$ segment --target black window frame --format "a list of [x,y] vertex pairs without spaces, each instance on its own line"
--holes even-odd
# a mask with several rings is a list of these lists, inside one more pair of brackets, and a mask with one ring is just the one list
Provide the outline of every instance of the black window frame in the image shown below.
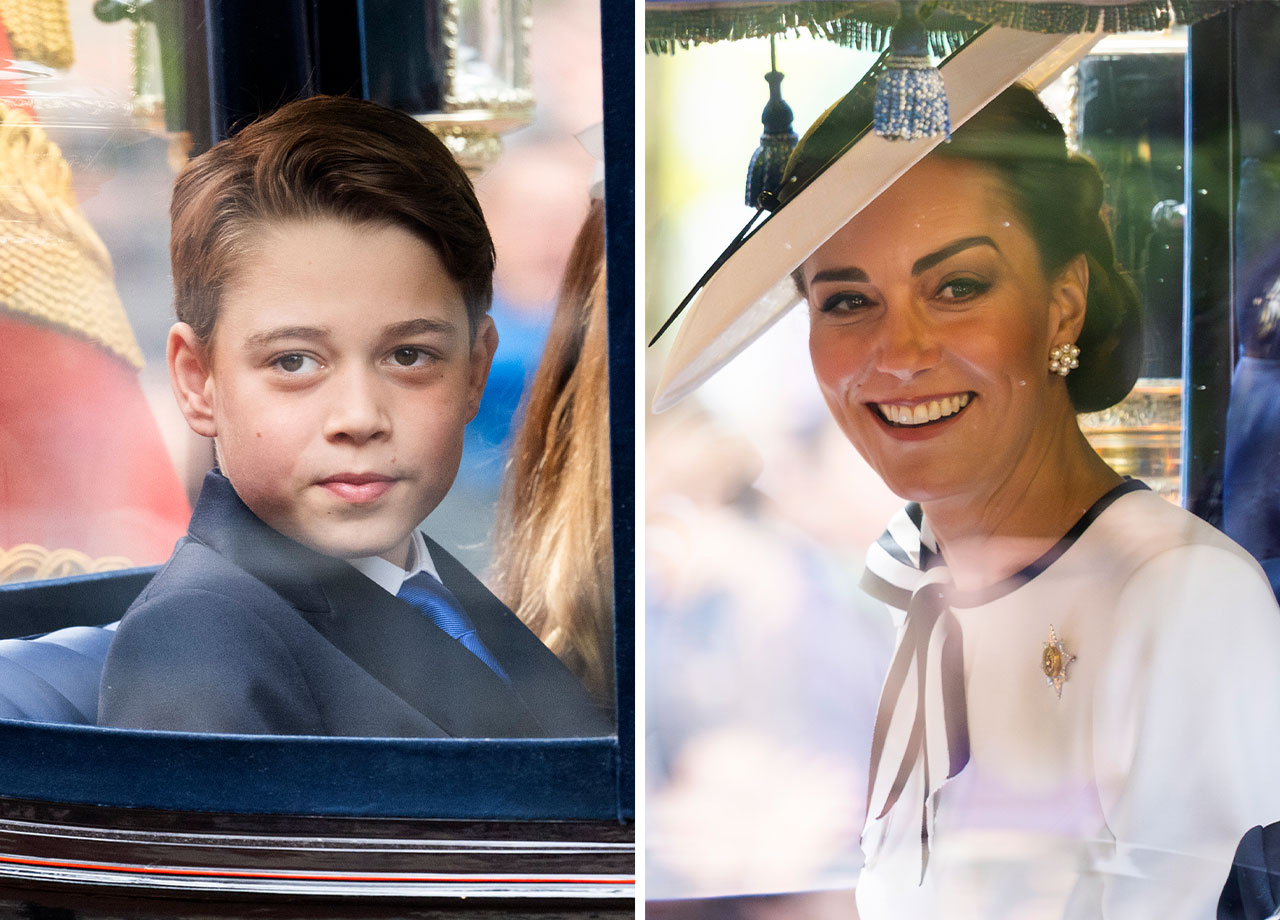
[[[635,365],[634,330],[634,18],[630,9],[601,0],[604,101],[607,292],[608,300],[617,732],[609,737],[523,740],[331,738],[155,732],[0,719],[0,803],[30,802],[242,815],[306,815],[501,821],[594,821],[630,824],[635,815],[634,776]],[[0,595],[30,587],[17,584],[0,589]]]

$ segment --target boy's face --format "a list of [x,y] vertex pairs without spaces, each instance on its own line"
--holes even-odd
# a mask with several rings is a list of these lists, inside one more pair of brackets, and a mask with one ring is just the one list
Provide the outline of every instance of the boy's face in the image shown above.
[[245,503],[269,526],[318,551],[341,559],[378,555],[402,566],[407,560],[410,532],[437,506],[452,485],[460,462],[464,427],[477,411],[498,337],[488,316],[483,317],[472,342],[463,297],[432,247],[394,225],[354,225],[331,219],[271,225],[262,232],[261,245],[224,293],[212,341],[202,349],[183,323],[171,333],[169,353],[175,392],[193,430],[216,438],[222,470]]

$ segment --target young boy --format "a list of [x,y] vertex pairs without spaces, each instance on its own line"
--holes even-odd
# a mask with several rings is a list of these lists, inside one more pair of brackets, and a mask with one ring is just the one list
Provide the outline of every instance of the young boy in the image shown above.
[[123,619],[105,664],[99,724],[150,729],[316,735],[520,737],[604,734],[612,730],[559,660],[460,564],[416,529],[448,492],[460,463],[464,427],[477,410],[498,338],[489,310],[494,249],[470,182],[441,143],[409,116],[343,97],[317,97],[288,105],[196,158],[178,179],[173,197],[171,253],[178,321],[168,337],[168,362],[174,394],[191,429],[214,440],[218,467],[208,474],[186,538]]

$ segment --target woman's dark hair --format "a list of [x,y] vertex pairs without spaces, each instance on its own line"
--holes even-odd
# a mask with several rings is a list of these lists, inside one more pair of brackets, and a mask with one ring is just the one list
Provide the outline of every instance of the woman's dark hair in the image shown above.
[[1001,179],[1020,218],[1036,242],[1045,274],[1051,278],[1082,252],[1088,261],[1089,287],[1084,325],[1076,344],[1081,349],[1080,366],[1065,380],[1076,411],[1097,411],[1119,402],[1132,388],[1140,370],[1142,351],[1140,296],[1135,286],[1117,263],[1113,238],[1103,214],[1103,182],[1097,166],[1087,157],[1068,151],[1062,126],[1031,89],[1013,85],[955,131],[950,142],[939,146],[932,155],[976,162],[994,171]]
[[[1004,91],[954,132],[949,143],[940,144],[930,155],[972,161],[993,171],[1000,179],[1025,226],[1037,244],[1044,273],[1052,278],[1081,252],[1088,260],[1089,286],[1084,326],[1076,343],[1080,349],[1080,366],[1065,379],[1069,394],[1077,412],[1097,411],[1121,401],[1137,380],[1142,358],[1140,293],[1117,263],[1112,235],[1102,213],[1103,181],[1096,165],[1085,156],[1069,152],[1061,124],[1028,87],[1016,85]],[[853,91],[825,113],[800,142],[790,161],[778,198],[784,203],[869,129],[871,96]],[[803,294],[803,279],[797,270],[795,276]]]

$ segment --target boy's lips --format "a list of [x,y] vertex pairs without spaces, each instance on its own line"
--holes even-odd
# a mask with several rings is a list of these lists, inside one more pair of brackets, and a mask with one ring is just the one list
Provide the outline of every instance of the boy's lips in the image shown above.
[[373,473],[341,473],[320,480],[318,484],[343,501],[354,503],[364,503],[374,501],[386,493],[397,482],[395,478]]

